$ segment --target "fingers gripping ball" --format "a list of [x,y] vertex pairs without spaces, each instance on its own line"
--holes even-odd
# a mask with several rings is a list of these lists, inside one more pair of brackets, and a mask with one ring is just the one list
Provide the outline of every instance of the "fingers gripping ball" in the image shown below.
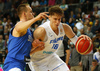
[[44,46],[44,43],[40,41],[37,39],[32,42],[32,45],[35,49],[37,47]]
[[90,53],[93,48],[93,46],[92,41],[85,39],[82,37],[80,38],[78,38],[77,43],[76,41],[75,47],[78,52],[79,53],[83,55],[85,55],[89,53]]

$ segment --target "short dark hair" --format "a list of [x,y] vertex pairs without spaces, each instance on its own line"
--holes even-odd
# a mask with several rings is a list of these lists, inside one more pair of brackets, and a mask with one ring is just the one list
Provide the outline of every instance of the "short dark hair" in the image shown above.
[[24,4],[20,4],[17,8],[17,14],[20,18],[20,14],[21,15],[23,11],[27,12],[27,7],[25,7],[30,5],[27,3],[22,3]]
[[97,60],[95,59],[93,59],[92,62],[97,62]]
[[49,8],[49,15],[52,15],[57,14],[62,16],[64,13],[62,9],[58,6],[53,6]]

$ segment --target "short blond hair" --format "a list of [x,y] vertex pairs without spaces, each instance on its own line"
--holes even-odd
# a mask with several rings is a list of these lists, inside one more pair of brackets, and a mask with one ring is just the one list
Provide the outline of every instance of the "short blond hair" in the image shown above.
[[20,18],[20,14],[21,15],[23,11],[26,12],[27,12],[27,6],[29,6],[29,4],[27,3],[23,3],[25,4],[20,4],[17,8],[17,14]]

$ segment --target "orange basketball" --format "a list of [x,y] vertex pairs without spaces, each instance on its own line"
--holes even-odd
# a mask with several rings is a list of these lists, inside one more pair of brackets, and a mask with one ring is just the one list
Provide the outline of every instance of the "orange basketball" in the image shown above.
[[83,54],[81,55],[85,55],[89,53],[90,53],[93,48],[93,46],[92,41],[85,39],[82,37],[80,38],[78,38],[77,43],[76,41],[75,47],[78,53]]

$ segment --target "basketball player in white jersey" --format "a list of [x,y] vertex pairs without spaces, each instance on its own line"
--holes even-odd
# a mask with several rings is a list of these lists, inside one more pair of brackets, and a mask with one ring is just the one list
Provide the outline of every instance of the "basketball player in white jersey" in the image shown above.
[[[65,34],[74,44],[75,44],[77,40],[77,36],[75,36],[75,33],[74,33],[69,25],[61,23],[61,20],[63,13],[62,9],[58,6],[54,6],[50,8],[49,9],[49,20],[51,21],[48,21],[38,27],[34,32],[34,38],[37,39],[38,39],[44,42],[45,43],[45,47],[42,51],[34,52],[37,50],[34,50],[32,55],[31,57],[31,61],[29,65],[31,69],[31,71],[35,71],[32,68],[33,66],[35,70],[36,71],[69,71],[69,69],[66,64],[67,63],[63,62],[55,52],[56,52],[63,40]],[[84,36],[83,37],[90,40],[91,42],[91,40],[88,36],[84,35],[80,36],[80,37]]]

